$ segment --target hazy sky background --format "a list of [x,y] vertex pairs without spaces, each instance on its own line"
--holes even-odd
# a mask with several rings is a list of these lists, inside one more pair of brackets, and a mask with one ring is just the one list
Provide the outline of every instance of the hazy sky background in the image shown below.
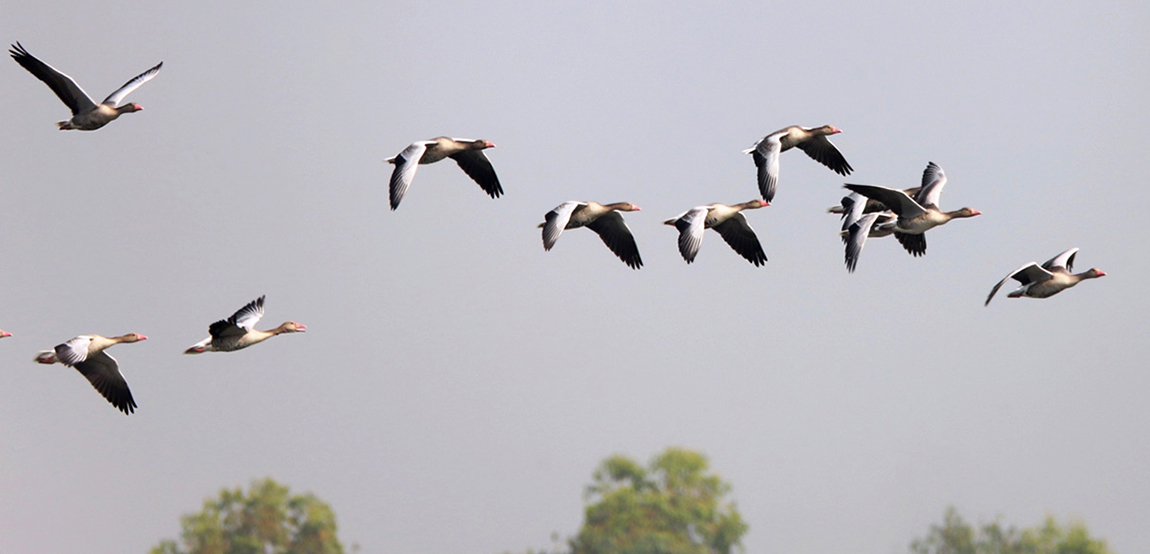
[[[747,552],[900,553],[952,504],[973,521],[1035,525],[1045,515],[1080,518],[1121,553],[1150,545],[1150,435],[1145,164],[1150,86],[1145,2],[936,3],[427,2],[162,4],[7,1],[0,10],[0,35],[75,78],[97,100],[162,59],[162,73],[128,98],[147,108],[94,133],[56,131],[68,109],[41,83],[11,60],[1,63],[0,165],[2,169],[0,327],[16,335],[0,342],[0,552],[137,553],[179,532],[178,519],[218,492],[267,475],[333,505],[343,541],[371,553],[488,553],[542,546],[578,531],[590,473],[604,457],[621,452],[644,462],[670,444],[701,450],[729,483],[749,527]],[[756,198],[755,167],[740,151],[768,133],[790,124],[839,126],[835,142],[856,170],[848,181],[913,187],[930,160],[949,175],[942,208],[974,207],[985,214],[929,232],[926,258],[913,259],[891,238],[868,243],[855,275],[844,270],[837,218],[823,212],[841,198],[843,179],[797,151],[783,154],[779,191],[771,207],[747,213],[771,261],[755,269],[709,231],[695,264],[683,264],[664,220],[696,205]],[[445,134],[485,139],[507,195],[492,201],[450,161],[422,167],[398,211],[387,210],[388,158],[413,141]],[[33,364],[35,353],[79,334],[147,333],[149,341],[112,348],[140,407],[130,418],[115,411],[74,369]],[[535,226],[552,207],[570,199],[636,202],[644,211],[625,215],[647,264],[638,272],[625,267],[587,230],[570,231],[547,253]],[[1097,266],[1109,274],[1049,300],[982,300],[1007,271],[1076,246],[1078,271]],[[309,328],[236,354],[180,355],[218,319],[266,293],[265,329],[294,318]]]

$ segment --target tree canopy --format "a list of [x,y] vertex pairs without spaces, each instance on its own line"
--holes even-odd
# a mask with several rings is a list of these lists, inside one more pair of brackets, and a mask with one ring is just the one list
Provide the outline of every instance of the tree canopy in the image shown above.
[[253,481],[246,496],[240,488],[221,490],[218,499],[206,499],[201,512],[181,517],[183,546],[171,540],[165,540],[151,549],[150,554],[343,554],[344,550],[336,535],[335,515],[330,506],[312,494],[292,495],[287,487],[269,479]]
[[653,459],[646,468],[624,456],[616,455],[605,460],[593,474],[593,483],[586,490],[585,521],[578,535],[569,541],[572,554],[726,554],[742,550],[741,539],[748,528],[732,502],[725,500],[731,486],[709,471],[706,457],[701,453],[678,448],[669,448]]
[[997,522],[983,525],[976,529],[961,518],[954,507],[946,509],[942,525],[932,525],[927,536],[912,541],[910,551],[914,554],[1112,554],[1104,540],[1092,538],[1084,524],[1076,521],[1063,526],[1049,515],[1041,526],[1019,530],[1012,526],[1004,528]]

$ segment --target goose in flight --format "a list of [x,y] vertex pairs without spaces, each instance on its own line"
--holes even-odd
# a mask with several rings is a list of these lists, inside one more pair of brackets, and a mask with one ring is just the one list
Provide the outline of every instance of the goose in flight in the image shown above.
[[137,406],[126,381],[115,359],[106,353],[106,349],[119,343],[131,343],[146,340],[147,336],[136,333],[130,333],[116,337],[105,337],[98,335],[80,335],[58,345],[52,350],[41,351],[34,359],[37,363],[48,364],[59,363],[76,368],[108,402],[127,415],[133,413]]
[[545,215],[545,222],[537,226],[543,229],[542,237],[545,250],[549,251],[555,244],[563,230],[586,227],[597,233],[608,248],[620,258],[625,264],[634,269],[641,269],[642,261],[633,236],[619,212],[641,211],[639,207],[629,202],[622,202],[603,205],[595,202],[568,201],[556,207]]
[[700,248],[705,229],[715,229],[733,250],[756,266],[763,266],[767,259],[759,240],[741,211],[760,208],[770,205],[766,200],[753,200],[748,202],[732,205],[714,204],[695,207],[674,218],[663,221],[667,225],[674,226],[679,231],[678,246],[683,259],[689,264],[693,262]]
[[34,57],[18,42],[10,48],[11,57],[23,67],[47,85],[72,111],[72,119],[58,122],[59,130],[81,130],[88,131],[97,130],[125,113],[132,113],[144,109],[137,103],[118,104],[129,94],[156,76],[163,64],[162,62],[133,78],[112,93],[99,104],[94,102],[72,78]]
[[488,141],[460,138],[438,137],[434,139],[414,142],[395,156],[386,161],[395,165],[390,181],[389,192],[391,210],[395,210],[403,198],[413,179],[419,165],[433,163],[448,157],[454,159],[462,170],[493,198],[503,195],[503,190],[492,165],[482,150],[489,148],[495,148],[495,144]]
[[262,296],[244,306],[227,319],[217,321],[209,326],[209,337],[187,349],[184,354],[197,354],[207,352],[228,352],[242,349],[264,341],[276,335],[306,331],[306,325],[293,321],[287,321],[276,328],[266,331],[261,331],[254,328],[264,314],[264,301],[266,297]]
[[947,179],[941,167],[931,161],[924,171],[922,187],[913,199],[901,190],[871,185],[845,184],[845,188],[880,202],[897,215],[894,235],[907,251],[916,257],[924,255],[926,250],[925,232],[935,227],[943,225],[955,218],[967,218],[981,215],[980,211],[967,207],[949,212],[942,212],[938,207],[939,198]]
[[1031,262],[1010,273],[993,287],[984,304],[986,307],[997,292],[1007,280],[1013,279],[1019,282],[1021,286],[1007,295],[1011,298],[1027,297],[1034,298],[1047,298],[1076,285],[1083,280],[1106,276],[1105,272],[1096,268],[1077,274],[1071,273],[1078,248],[1072,248],[1059,254],[1041,265]]
[[806,128],[798,126],[790,126],[772,133],[759,140],[750,148],[742,152],[752,154],[757,170],[759,189],[763,199],[768,202],[773,201],[779,177],[779,158],[781,153],[794,147],[802,149],[808,156],[839,174],[845,176],[851,173],[853,169],[840,152],[827,137],[842,131],[830,124],[815,128]]

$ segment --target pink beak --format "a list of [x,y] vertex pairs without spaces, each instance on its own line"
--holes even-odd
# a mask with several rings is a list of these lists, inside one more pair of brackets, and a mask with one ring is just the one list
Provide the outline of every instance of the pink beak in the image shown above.
[[5,331],[0,331],[0,338],[9,337],[13,335],[9,332]]

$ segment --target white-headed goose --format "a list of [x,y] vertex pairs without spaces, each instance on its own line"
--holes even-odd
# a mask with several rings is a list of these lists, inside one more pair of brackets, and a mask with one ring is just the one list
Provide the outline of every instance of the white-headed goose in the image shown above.
[[116,337],[105,337],[97,335],[80,335],[56,346],[53,350],[46,350],[39,353],[33,360],[43,364],[59,363],[76,368],[92,385],[101,394],[114,406],[125,414],[131,414],[137,406],[126,381],[118,366],[117,361],[104,351],[108,348],[119,343],[132,343],[148,339],[143,334],[130,333]]
[[162,66],[162,62],[133,78],[108,96],[99,104],[95,103],[72,78],[31,55],[18,42],[10,48],[11,57],[23,67],[50,87],[55,94],[69,107],[73,115],[70,120],[58,122],[59,130],[82,130],[89,131],[98,129],[125,113],[132,113],[144,109],[138,104],[132,102],[121,106],[117,105],[129,94],[156,75]]
[[419,165],[433,163],[448,157],[454,159],[462,170],[493,198],[503,195],[503,190],[492,165],[483,152],[487,148],[494,148],[495,144],[485,140],[443,137],[438,137],[433,139],[413,143],[396,156],[386,160],[396,166],[391,176],[389,189],[391,210],[395,210],[403,198],[413,179]]
[[901,190],[871,185],[845,184],[845,188],[881,202],[898,216],[894,230],[895,236],[908,252],[915,256],[922,256],[926,250],[925,232],[937,226],[943,225],[955,218],[967,218],[981,215],[980,211],[967,207],[950,212],[942,212],[938,207],[939,198],[947,179],[942,169],[931,161],[923,172],[923,185],[913,199]]
[[750,148],[742,152],[752,154],[757,170],[759,188],[763,199],[768,202],[773,201],[779,176],[779,158],[781,153],[794,147],[802,149],[808,156],[843,176],[850,174],[854,170],[840,152],[827,137],[842,131],[830,124],[815,128],[805,128],[798,126],[790,126],[770,134],[758,141]]
[[264,303],[265,297],[261,296],[243,307],[229,318],[212,323],[209,328],[209,337],[187,349],[184,354],[197,354],[205,352],[228,352],[242,349],[264,341],[274,336],[285,333],[306,332],[305,324],[292,321],[287,321],[276,328],[266,331],[256,330],[254,327],[264,315]]
[[689,264],[693,262],[701,246],[705,229],[710,228],[716,230],[733,250],[756,266],[763,266],[767,259],[759,240],[742,213],[743,210],[756,209],[770,205],[766,200],[753,200],[748,202],[733,205],[715,204],[695,207],[674,218],[663,221],[667,225],[672,225],[679,231],[678,246],[683,259]]
[[1059,254],[1041,265],[1031,262],[1010,273],[993,287],[984,304],[986,307],[996,293],[1008,279],[1014,279],[1022,285],[1007,295],[1011,298],[1027,297],[1034,298],[1047,298],[1074,286],[1083,280],[1106,276],[1105,272],[1096,268],[1077,274],[1071,273],[1078,248],[1073,248]]
[[629,202],[623,202],[604,205],[594,202],[568,201],[556,207],[545,215],[545,222],[537,226],[543,229],[542,237],[545,250],[549,251],[555,244],[563,230],[586,227],[597,233],[609,249],[631,268],[638,269],[642,266],[642,261],[633,236],[619,212],[640,211],[639,207]]

